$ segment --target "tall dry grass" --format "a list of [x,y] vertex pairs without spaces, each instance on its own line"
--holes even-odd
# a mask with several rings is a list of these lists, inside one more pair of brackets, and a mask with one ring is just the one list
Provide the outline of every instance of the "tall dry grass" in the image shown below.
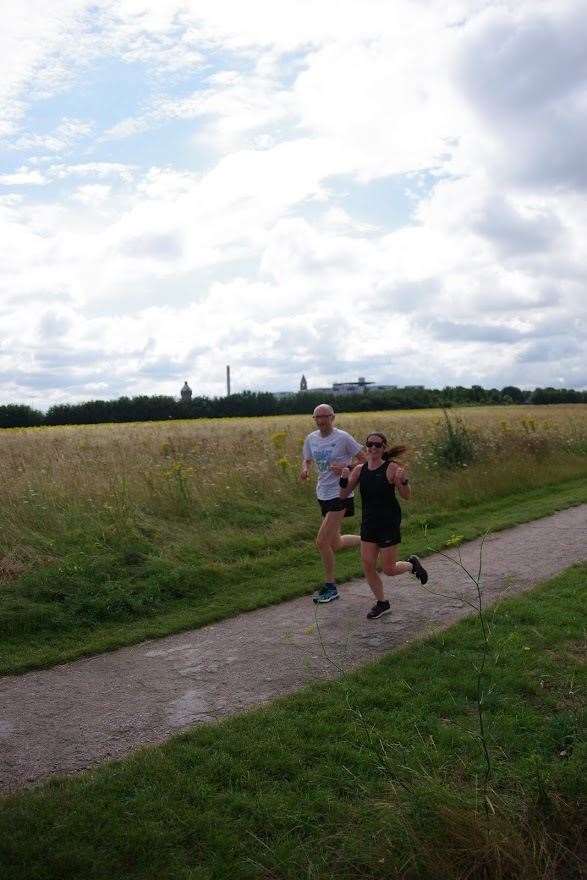
[[[246,499],[247,503],[288,510],[290,521],[313,504],[313,487],[296,482],[303,438],[314,427],[310,417],[254,418],[4,430],[0,434],[0,461],[3,477],[0,487],[0,552],[4,557],[4,566],[26,566],[31,558],[50,557],[57,537],[92,532],[106,540],[114,532],[124,533],[148,522],[171,528],[175,524],[197,525]],[[439,469],[434,462],[434,438],[444,422],[439,411],[366,413],[339,415],[337,424],[361,440],[373,429],[385,431],[391,442],[400,441],[409,445],[408,462],[416,490],[411,510],[415,513],[453,508],[571,478],[587,472],[587,405],[485,408],[450,411],[450,417],[462,419],[475,447],[475,462],[459,469]]]

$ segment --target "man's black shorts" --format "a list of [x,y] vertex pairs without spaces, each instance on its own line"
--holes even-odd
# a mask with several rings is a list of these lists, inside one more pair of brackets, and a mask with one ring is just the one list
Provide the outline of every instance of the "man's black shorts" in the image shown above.
[[362,524],[361,529],[361,541],[377,544],[378,547],[385,548],[396,545],[401,544],[401,533],[399,525],[381,526],[374,527],[367,524]]
[[318,499],[323,518],[328,512],[345,510],[344,518],[353,516],[355,512],[353,496],[345,499],[336,498],[325,500]]

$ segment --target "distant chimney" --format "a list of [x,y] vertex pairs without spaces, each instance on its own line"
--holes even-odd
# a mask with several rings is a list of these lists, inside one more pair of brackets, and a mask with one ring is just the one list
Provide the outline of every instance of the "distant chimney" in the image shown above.
[[230,367],[228,364],[226,367],[226,378],[227,396],[230,396],[231,392],[230,379]]

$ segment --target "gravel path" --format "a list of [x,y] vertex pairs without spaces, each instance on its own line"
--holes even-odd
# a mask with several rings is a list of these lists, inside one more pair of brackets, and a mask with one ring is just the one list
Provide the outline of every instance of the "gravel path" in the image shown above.
[[[359,578],[341,587],[342,599],[324,606],[314,606],[308,597],[251,612],[213,625],[44,670],[0,678],[0,791],[12,791],[60,773],[73,773],[108,759],[119,758],[142,746],[161,742],[183,729],[238,713],[299,689],[307,683],[337,675],[324,657],[316,627],[315,610],[327,653],[346,669],[370,661],[436,629],[443,628],[473,612],[465,600],[472,601],[475,589],[459,569],[438,553],[427,558],[431,589],[446,596],[433,595],[408,575],[386,580],[394,613],[371,623],[364,618],[373,601],[366,581]],[[492,535],[485,540],[483,589],[487,603],[523,590],[586,558],[587,504]],[[459,547],[464,563],[474,569],[479,564],[479,540]]]

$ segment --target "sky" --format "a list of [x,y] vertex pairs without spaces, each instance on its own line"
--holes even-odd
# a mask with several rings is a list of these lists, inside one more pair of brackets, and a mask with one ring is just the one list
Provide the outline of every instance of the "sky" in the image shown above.
[[19,402],[43,409],[57,403],[140,394],[178,394],[186,378],[195,394],[225,394],[225,366],[231,364],[232,390],[296,390],[304,373],[310,388],[363,377],[381,384],[587,388],[586,327],[587,153],[587,5],[585,0],[252,0],[115,0],[4,0],[0,53],[0,403]]

